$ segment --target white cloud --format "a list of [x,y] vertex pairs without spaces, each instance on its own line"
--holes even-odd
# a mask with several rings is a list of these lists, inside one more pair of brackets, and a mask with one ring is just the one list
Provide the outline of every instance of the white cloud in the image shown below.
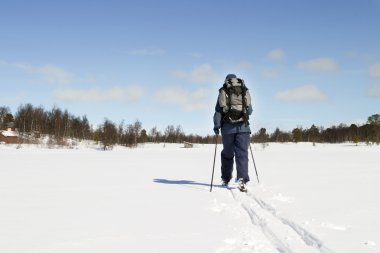
[[206,89],[198,89],[194,91],[190,91],[186,90],[181,87],[169,87],[159,90],[154,96],[155,100],[160,103],[165,104],[171,104],[180,106],[183,110],[188,111],[192,111],[199,110],[209,107],[207,102],[209,97],[210,91]]
[[375,64],[369,67],[369,75],[372,77],[380,77],[380,63],[376,63],[378,64]]
[[297,66],[301,69],[313,71],[328,72],[333,72],[338,70],[338,65],[334,59],[325,57],[326,58],[319,58],[308,60],[310,61],[300,62]]
[[369,90],[368,95],[371,97],[375,97],[380,98],[380,84],[374,86]]
[[244,70],[248,70],[252,68],[252,64],[246,61],[243,61],[236,65],[237,70],[244,71]]
[[344,55],[345,56],[352,59],[362,61],[374,61],[372,60],[376,59],[375,54],[367,53],[358,52],[352,51],[347,51],[349,52],[345,52]]
[[218,76],[213,69],[211,65],[207,64],[202,64],[202,65],[195,67],[192,71],[188,72],[187,71],[177,70],[172,72],[173,76],[178,78],[187,79],[195,83],[213,83],[218,81]]
[[64,84],[71,82],[72,76],[72,75],[67,72],[63,69],[55,66],[50,65],[46,65],[38,69],[38,72],[42,74],[44,77],[44,79],[51,83],[55,83]]
[[278,92],[275,96],[277,99],[285,101],[312,101],[310,102],[317,101],[323,101],[327,99],[327,95],[316,86],[314,85],[305,85],[292,89]]
[[1,100],[4,103],[21,103],[25,101],[27,96],[28,95],[24,92],[14,95],[6,95],[1,96],[3,94],[0,94],[0,102]]
[[273,60],[281,60],[285,58],[286,57],[286,53],[281,49],[275,49],[271,51],[270,51],[267,56],[268,59]]
[[43,79],[50,83],[57,84],[66,84],[71,82],[73,78],[73,75],[69,73],[65,70],[62,68],[52,65],[45,65],[41,67],[36,67],[32,65],[28,64],[18,63],[14,63],[16,64],[10,64],[10,65],[23,71],[29,73],[38,74],[42,75]]
[[263,70],[262,74],[261,74],[264,79],[274,79],[278,78],[279,75],[279,71],[276,69],[267,69]]
[[166,54],[166,50],[162,49],[154,48],[148,48],[144,49],[140,49],[125,51],[126,54],[134,56],[161,56]]
[[217,80],[217,75],[214,71],[211,66],[207,64],[203,64],[193,69],[193,70],[191,73],[191,78],[194,82],[198,83],[202,83],[213,82]]
[[174,77],[179,78],[185,79],[189,77],[189,73],[185,71],[177,70],[175,71],[173,71],[172,74]]
[[114,101],[131,102],[139,100],[144,94],[144,90],[142,86],[134,85],[133,86],[123,87],[115,86],[111,88],[107,89],[94,88],[88,89],[68,89],[55,91],[53,95],[56,99],[67,101],[82,102],[97,102]]
[[198,53],[189,53],[188,55],[194,58],[201,58],[204,56],[202,54]]

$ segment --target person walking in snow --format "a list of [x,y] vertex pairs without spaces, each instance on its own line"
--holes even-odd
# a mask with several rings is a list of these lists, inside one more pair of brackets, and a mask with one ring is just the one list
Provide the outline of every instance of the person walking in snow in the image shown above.
[[234,74],[228,74],[222,87],[220,88],[213,119],[214,123],[214,133],[218,136],[221,129],[223,148],[221,155],[221,171],[222,185],[227,187],[231,179],[235,157],[238,185],[239,190],[246,191],[246,183],[250,181],[248,170],[248,149],[250,142],[250,135],[251,131],[249,125],[249,116],[252,112],[251,97],[243,79],[239,78]]

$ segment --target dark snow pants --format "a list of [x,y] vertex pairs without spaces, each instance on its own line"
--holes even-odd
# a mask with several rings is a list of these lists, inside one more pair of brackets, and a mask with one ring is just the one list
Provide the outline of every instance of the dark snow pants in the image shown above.
[[233,168],[234,160],[235,156],[237,175],[237,179],[241,178],[246,182],[250,181],[248,173],[248,149],[250,141],[250,133],[237,133],[235,134],[228,134],[222,135],[223,147],[221,154],[221,169],[222,175],[221,177],[223,181],[227,182],[231,181]]

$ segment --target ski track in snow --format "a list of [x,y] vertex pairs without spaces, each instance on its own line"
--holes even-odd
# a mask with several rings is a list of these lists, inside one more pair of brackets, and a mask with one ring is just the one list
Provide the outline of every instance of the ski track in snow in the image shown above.
[[249,216],[253,225],[258,226],[271,243],[272,243],[280,253],[296,253],[291,249],[296,249],[300,252],[306,252],[298,250],[303,249],[309,252],[332,253],[334,252],[326,247],[323,242],[310,232],[293,221],[280,215],[275,208],[266,202],[259,198],[249,191],[246,193],[242,193],[235,189],[230,189],[233,198],[239,203]]
[[269,212],[284,224],[287,225],[293,229],[301,238],[306,244],[319,250],[320,252],[325,253],[332,253],[332,251],[326,247],[324,246],[323,242],[311,233],[293,221],[290,220],[278,214],[275,208],[274,208],[264,201],[260,199],[259,199],[253,194],[249,192],[248,192],[247,196],[249,196],[257,202],[260,206],[261,207]]

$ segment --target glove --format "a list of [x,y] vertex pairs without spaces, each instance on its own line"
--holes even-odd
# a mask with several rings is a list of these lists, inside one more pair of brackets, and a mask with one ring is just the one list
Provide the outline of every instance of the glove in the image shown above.
[[221,112],[217,111],[215,111],[213,119],[214,123],[214,127],[213,129],[215,134],[218,135],[219,135],[219,129],[221,128],[222,116]]

